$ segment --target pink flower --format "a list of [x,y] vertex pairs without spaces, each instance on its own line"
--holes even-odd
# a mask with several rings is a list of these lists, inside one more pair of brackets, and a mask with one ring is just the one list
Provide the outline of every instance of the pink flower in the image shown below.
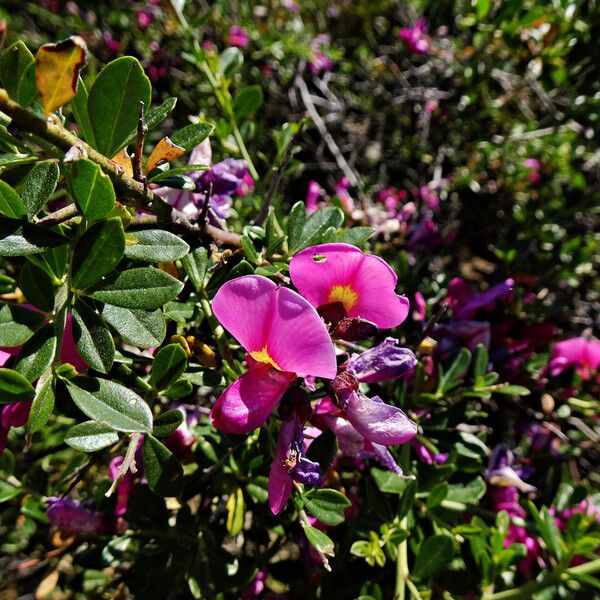
[[336,373],[335,349],[325,326],[314,308],[298,294],[286,288],[279,287],[265,277],[248,275],[227,282],[219,290],[213,299],[213,311],[218,320],[250,354],[249,370],[235,381],[223,392],[211,411],[211,419],[216,428],[229,433],[243,434],[251,431],[263,423],[294,380],[298,377],[312,376],[333,379]]
[[246,48],[249,43],[249,36],[246,30],[236,25],[235,25],[230,28],[228,38],[228,45],[233,47],[242,48]]
[[571,366],[580,375],[583,380],[588,380],[600,366],[600,342],[593,339],[586,339],[582,337],[576,337],[559,342],[553,347],[548,365],[551,376],[557,376]]
[[355,246],[341,243],[331,243],[308,247],[294,256],[290,262],[289,271],[292,282],[303,296],[314,306],[320,308],[336,306],[348,317],[360,317],[372,322],[380,328],[393,328],[403,322],[408,315],[409,305],[408,299],[395,293],[397,276],[388,264],[379,257],[365,254]]
[[318,182],[312,180],[309,181],[306,199],[306,209],[307,213],[311,213],[316,211],[318,207],[318,201],[323,193],[323,189]]
[[541,179],[540,171],[542,166],[540,160],[536,158],[529,158],[524,161],[524,167],[530,170],[528,177],[531,183],[538,183]]
[[424,297],[421,292],[417,291],[415,294],[415,308],[413,311],[413,319],[416,321],[423,321],[426,316],[426,302]]
[[106,49],[111,52],[116,53],[120,52],[121,48],[121,44],[114,38],[110,32],[106,31],[103,34],[103,39]]
[[20,427],[26,424],[28,420],[32,402],[31,400],[16,402],[4,406],[0,412],[0,456],[6,448],[9,431],[11,427]]
[[333,64],[330,58],[323,53],[323,49],[328,48],[330,43],[330,39],[328,35],[325,34],[321,34],[316,36],[311,43],[311,57],[309,60],[309,67],[312,74],[317,75],[322,71],[326,71],[330,70]]
[[154,18],[153,12],[148,10],[141,10],[136,13],[136,20],[139,27],[143,30],[149,27],[149,25],[153,22]]
[[409,51],[418,54],[424,54],[428,52],[430,47],[427,37],[427,24],[425,18],[420,18],[410,27],[405,27],[401,28],[399,36],[401,40],[405,43]]
[[67,536],[78,535],[87,535],[98,533],[102,530],[102,516],[91,507],[92,503],[88,502],[83,503],[65,498],[62,499],[51,497],[46,500],[48,507],[46,514],[50,522],[54,526]]
[[342,205],[343,210],[348,214],[351,214],[354,209],[354,201],[348,192],[348,188],[350,187],[350,183],[346,177],[342,177],[336,184],[335,193],[339,200]]

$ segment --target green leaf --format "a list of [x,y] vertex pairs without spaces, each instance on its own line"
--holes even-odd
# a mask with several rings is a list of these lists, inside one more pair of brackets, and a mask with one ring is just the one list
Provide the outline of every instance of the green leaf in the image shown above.
[[154,420],[153,435],[157,437],[166,437],[175,431],[182,423],[184,419],[184,416],[181,410],[176,409],[172,409],[160,415]]
[[258,85],[252,85],[244,88],[235,96],[233,106],[236,119],[239,120],[256,111],[263,104],[263,93],[262,88]]
[[45,380],[41,379],[36,387],[36,392],[32,404],[27,424],[27,433],[32,434],[41,430],[46,424],[53,412],[55,403],[55,392],[54,381],[51,377]]
[[449,486],[447,482],[439,482],[431,491],[428,496],[426,505],[428,509],[432,509],[440,505],[442,501],[446,498],[449,490]]
[[83,301],[77,300],[72,311],[73,321],[73,334],[77,349],[80,355],[89,366],[103,373],[108,373],[113,364],[115,352],[115,345],[111,334],[103,319]]
[[162,313],[159,309],[152,312],[141,310],[123,308],[106,304],[102,310],[102,315],[105,319],[125,341],[135,346],[142,348],[159,347],[162,343],[166,334],[166,323]]
[[161,395],[167,398],[174,399],[178,398],[182,398],[191,394],[193,390],[193,385],[189,380],[185,379],[180,379],[176,381],[166,389],[161,392]]
[[182,258],[182,264],[187,274],[195,289],[199,292],[204,289],[204,279],[209,265],[209,261],[207,249],[203,247],[199,247]]
[[324,555],[330,556],[334,556],[334,543],[328,535],[312,526],[302,523],[305,534],[309,542],[316,550]]
[[447,566],[453,558],[454,548],[452,538],[447,535],[442,534],[435,535],[427,539],[422,543],[418,553],[412,573],[416,578],[425,579],[433,575]]
[[244,522],[245,510],[245,502],[243,493],[241,488],[238,487],[229,497],[226,506],[228,512],[226,525],[228,533],[232,536],[235,536],[242,531]]
[[0,347],[12,347],[22,345],[30,338],[45,319],[45,315],[33,310],[27,309],[17,305],[0,303]]
[[99,281],[104,276],[112,272],[123,256],[125,247],[125,238],[121,220],[117,218],[112,218],[107,220],[96,223],[85,232],[78,241],[74,249],[72,265],[72,288],[77,289],[84,289]]
[[346,243],[354,245],[358,247],[363,247],[366,243],[373,235],[375,230],[371,227],[358,226],[347,230],[337,237],[337,241],[341,243]]
[[557,525],[554,517],[546,506],[542,506],[539,512],[531,501],[528,501],[529,511],[532,515],[549,552],[559,560],[562,558],[563,550],[561,543],[562,537]]
[[94,452],[115,444],[120,440],[118,434],[105,424],[94,421],[88,421],[77,425],[70,429],[64,440],[67,445],[77,450],[84,452]]
[[173,382],[180,378],[184,371],[187,365],[187,355],[181,345],[175,343],[167,345],[156,354],[153,362],[150,380],[151,384],[159,391],[167,388]]
[[408,484],[408,481],[397,474],[390,471],[376,468],[372,468],[371,474],[379,490],[386,493],[402,494],[405,490]]
[[0,480],[0,503],[2,503],[12,499],[24,492],[23,488],[15,486],[7,481]]
[[170,138],[172,143],[182,148],[187,152],[191,151],[195,147],[204,141],[214,130],[214,126],[207,123],[197,123],[188,125],[177,131]]
[[287,227],[288,242],[290,250],[295,249],[300,243],[302,237],[302,233],[306,223],[306,209],[303,201],[299,201],[292,206],[288,220]]
[[14,402],[26,400],[33,397],[35,393],[34,389],[27,379],[19,373],[13,370],[5,368],[0,368],[0,404],[6,404]]
[[161,496],[168,497],[178,496],[181,492],[183,488],[183,470],[181,465],[175,456],[162,443],[152,436],[149,435],[144,437],[143,448],[143,454],[145,471],[150,489]]
[[303,496],[304,508],[311,514],[324,524],[332,526],[338,525],[345,520],[344,511],[351,503],[347,497],[338,491],[331,489],[320,489],[316,490],[312,490]]
[[165,262],[177,260],[183,258],[189,251],[189,245],[179,237],[167,231],[161,230],[139,230],[141,231],[128,232],[126,238],[125,256],[134,260],[141,260],[151,262]]
[[68,191],[87,220],[97,220],[107,216],[115,206],[116,195],[111,181],[108,175],[104,173],[100,166],[86,158],[82,158],[68,163],[67,176]]
[[148,310],[154,310],[176,297],[183,288],[183,284],[176,279],[164,272],[151,267],[130,269],[122,272],[112,274],[100,285],[95,287],[89,295],[96,300],[124,308]]
[[28,106],[33,102],[37,95],[37,90],[35,80],[35,58],[23,42],[19,40],[4,50],[0,59],[0,77],[3,86],[6,90],[11,98],[24,107]]
[[256,265],[260,265],[260,259],[259,255],[254,246],[254,245],[248,236],[242,235],[240,239],[242,248],[247,259],[252,263]]
[[530,390],[524,386],[516,385],[503,385],[493,389],[494,393],[497,393],[505,395],[510,395],[523,396],[530,395]]
[[60,170],[56,160],[46,160],[36,164],[29,173],[25,181],[22,192],[21,198],[27,210],[27,214],[31,218],[37,214],[46,204],[51,197],[55,190],[60,176]]
[[483,344],[478,344],[475,350],[473,361],[473,373],[476,380],[483,377],[485,375],[489,362],[489,357],[487,349]]
[[149,407],[143,399],[131,390],[120,384],[108,380],[85,377],[78,377],[71,381],[66,382],[71,397],[80,410],[89,418],[104,424],[117,431],[149,433],[152,429],[152,414]]
[[27,211],[21,199],[15,190],[8,184],[0,179],[0,213],[10,218],[21,219],[27,216]]
[[309,246],[320,243],[324,235],[330,227],[337,229],[343,224],[344,214],[338,207],[327,207],[319,210],[310,215],[304,226],[298,243],[290,248],[295,252],[303,249]]
[[441,378],[439,386],[442,391],[445,391],[452,387],[466,372],[469,366],[471,359],[471,352],[465,348],[461,348],[452,364],[450,366],[447,371],[444,372]]
[[97,150],[110,158],[117,154],[120,149],[124,146],[130,134],[137,126],[140,102],[144,102],[146,108],[150,108],[151,96],[151,84],[138,60],[132,57],[125,56],[111,62],[103,68],[94,82],[89,92],[87,108]]
[[219,72],[226,77],[230,77],[242,67],[244,60],[244,58],[240,50],[234,47],[227,47],[221,54],[219,58]]
[[21,256],[38,253],[42,252],[50,248],[68,243],[69,239],[45,227],[37,225],[21,220],[4,217],[0,217],[0,255],[5,256]]
[[450,501],[459,502],[468,504],[472,503],[476,503],[484,496],[486,489],[485,481],[479,476],[466,484],[450,484],[448,493],[446,499]]
[[51,278],[43,269],[32,263],[27,262],[23,267],[20,274],[19,284],[22,291],[29,303],[45,312],[49,312],[53,310],[55,301],[55,297],[54,287]]
[[[151,108],[145,112],[144,119],[145,124],[149,131],[151,130],[163,121],[174,108],[177,102],[177,98],[173,97],[169,97],[159,106]],[[125,141],[123,146],[127,146],[135,141],[137,134],[137,123]]]
[[50,366],[54,357],[57,345],[57,339],[55,335],[54,326],[51,324],[47,324],[40,329],[26,342],[21,351],[15,366],[15,370],[25,377],[28,381],[32,382],[40,378]]
[[308,449],[307,454],[308,459],[319,464],[323,473],[325,473],[333,462],[338,450],[338,444],[336,435],[329,429],[326,429],[323,433],[313,440]]
[[87,102],[88,104],[88,91],[85,83],[79,76],[77,87],[77,92],[75,96],[71,101],[71,107],[74,117],[79,129],[78,136],[84,139],[90,146],[95,147],[94,135],[88,113]]

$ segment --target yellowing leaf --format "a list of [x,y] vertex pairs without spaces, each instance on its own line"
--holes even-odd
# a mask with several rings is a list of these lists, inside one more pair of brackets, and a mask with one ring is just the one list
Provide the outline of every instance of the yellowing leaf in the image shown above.
[[131,158],[128,154],[126,149],[122,149],[118,154],[114,156],[111,160],[122,168],[124,173],[129,177],[133,177],[133,170]]
[[147,161],[146,166],[146,173],[148,173],[159,164],[160,161],[170,162],[182,155],[185,151],[185,149],[173,143],[168,137],[164,137],[155,147]]
[[55,44],[46,44],[40,47],[36,56],[36,84],[46,116],[75,97],[79,72],[85,64],[86,56],[86,46],[84,40],[78,36],[73,36]]

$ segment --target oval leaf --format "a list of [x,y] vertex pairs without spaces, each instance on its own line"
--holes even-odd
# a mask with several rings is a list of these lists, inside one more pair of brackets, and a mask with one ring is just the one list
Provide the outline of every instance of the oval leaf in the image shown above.
[[182,375],[187,365],[187,356],[185,351],[180,344],[169,344],[160,350],[154,358],[150,380],[153,386],[159,391],[165,389]]
[[11,98],[18,102],[22,106],[26,107],[33,102],[37,94],[35,78],[35,58],[23,42],[19,40],[7,48],[0,58],[0,77],[3,86],[6,90]]
[[72,312],[73,318],[73,336],[79,353],[87,364],[98,371],[105,373],[109,371],[114,361],[115,347],[111,333],[101,317],[82,301],[77,301]]
[[0,368],[0,404],[6,404],[25,400],[33,397],[35,393],[34,389],[24,376],[13,370],[4,368]]
[[23,267],[21,271],[19,282],[20,287],[28,302],[45,312],[53,311],[55,299],[54,287],[51,278],[43,269],[32,263],[26,263]]
[[183,470],[181,465],[175,456],[159,441],[151,436],[145,436],[143,444],[143,454],[145,471],[150,489],[161,496],[169,497],[178,496],[181,492],[183,488]]
[[165,262],[177,260],[182,258],[189,252],[189,247],[187,243],[177,236],[169,232],[162,230],[142,230],[133,232],[127,234],[126,240],[125,255],[129,258],[136,260],[141,260],[151,262]]
[[114,207],[116,197],[111,180],[102,170],[100,166],[88,159],[83,158],[69,163],[67,182],[69,192],[86,218],[90,220],[97,220],[107,216]]
[[27,216],[27,211],[21,199],[15,190],[8,184],[0,179],[0,213],[12,218],[19,219],[23,218]]
[[105,424],[94,421],[87,421],[73,427],[68,433],[65,438],[65,443],[75,449],[84,452],[93,452],[112,445],[118,442],[119,438],[118,434]]
[[117,431],[149,433],[152,429],[152,414],[149,407],[143,399],[135,393],[122,385],[108,380],[83,377],[78,377],[71,381],[66,382],[71,398],[83,413],[90,418],[106,425]]
[[182,411],[178,409],[172,409],[158,416],[154,421],[153,435],[160,437],[166,437],[172,433],[183,423],[184,415]]
[[303,497],[304,505],[307,511],[323,523],[327,525],[334,526],[341,523],[345,520],[344,511],[351,503],[346,496],[336,490],[328,489],[320,489],[309,492]]
[[5,256],[23,256],[38,253],[53,247],[62,245],[68,243],[69,239],[59,234],[42,226],[26,222],[21,220],[4,217],[0,217],[0,255]]
[[39,330],[26,342],[21,351],[17,362],[14,369],[24,376],[27,380],[31,382],[39,379],[50,366],[56,352],[57,342],[53,324],[46,324]]
[[106,304],[102,310],[102,315],[105,319],[125,341],[135,346],[142,348],[156,347],[161,345],[166,335],[166,322],[161,310],[149,311],[123,308]]
[[415,565],[413,571],[415,577],[423,579],[427,578],[446,567],[452,559],[454,551],[452,538],[449,535],[435,535],[425,540],[422,544],[416,559]]
[[37,163],[29,173],[25,181],[21,196],[23,202],[27,211],[27,215],[31,218],[35,216],[46,204],[50,199],[56,188],[60,175],[60,170],[56,160],[45,160]]
[[53,412],[55,401],[54,379],[50,378],[45,381],[40,380],[36,389],[36,393],[31,407],[27,424],[27,432],[31,434],[41,430],[46,424]]

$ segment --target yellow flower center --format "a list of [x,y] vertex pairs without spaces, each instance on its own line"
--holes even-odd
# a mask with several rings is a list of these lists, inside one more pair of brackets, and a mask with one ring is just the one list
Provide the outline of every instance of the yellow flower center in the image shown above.
[[276,369],[281,370],[281,369],[271,356],[269,354],[266,345],[262,350],[258,351],[251,352],[250,354],[255,361],[259,362],[269,364]]
[[341,285],[335,285],[330,291],[328,299],[330,303],[339,302],[344,306],[346,312],[350,311],[355,305],[358,299],[357,293],[348,285],[345,286]]

